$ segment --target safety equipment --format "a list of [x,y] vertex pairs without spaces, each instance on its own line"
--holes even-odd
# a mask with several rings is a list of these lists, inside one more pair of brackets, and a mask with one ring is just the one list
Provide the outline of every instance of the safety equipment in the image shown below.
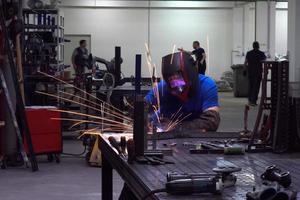
[[180,125],[179,124],[179,129],[183,131],[193,129],[203,129],[207,131],[215,131],[218,129],[220,122],[220,113],[214,110],[207,110],[200,115],[200,117],[192,121],[188,121],[183,123]]
[[169,89],[171,93],[179,98],[183,101],[185,101],[190,97],[195,94],[196,94],[199,83],[198,76],[197,68],[195,67],[193,58],[188,53],[182,52],[178,52],[171,54],[167,55],[162,58],[162,74],[163,78],[166,82]]

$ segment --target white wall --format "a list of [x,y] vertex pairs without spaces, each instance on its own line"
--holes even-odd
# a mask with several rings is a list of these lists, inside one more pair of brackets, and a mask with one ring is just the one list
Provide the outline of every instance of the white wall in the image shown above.
[[122,65],[122,71],[127,75],[134,74],[134,64],[135,54],[144,52],[144,42],[147,41],[147,14],[144,10],[134,9],[101,9],[85,8],[83,9],[72,8],[68,9],[64,9],[65,19],[65,34],[91,34],[91,52],[95,55],[109,60],[114,57],[114,46],[121,46],[121,55],[124,61]]
[[[238,51],[233,53],[233,64],[239,64],[244,62],[245,56],[242,56],[248,51],[252,49],[252,44],[255,39],[255,3],[249,3],[245,5],[236,6],[233,10],[234,13],[233,18],[233,50]],[[288,4],[283,2],[278,2],[280,3],[276,3],[275,20],[273,18],[273,24],[272,31],[275,27],[275,33],[270,35],[276,38],[270,38],[275,42],[275,46],[273,43],[271,46],[273,54],[286,55],[287,51],[287,14],[288,14],[287,10]],[[261,44],[261,48],[264,52],[266,49],[266,38],[265,41],[261,41],[258,37],[257,39]],[[243,44],[243,34],[241,30],[243,29],[243,19],[244,21],[245,30],[244,35],[244,47]],[[259,27],[267,27],[266,22],[266,18],[264,23],[259,23]],[[266,33],[268,31],[261,31],[262,33]],[[243,18],[243,8],[245,13]],[[262,21],[259,18],[258,21]],[[274,23],[276,24],[274,28]]]
[[276,40],[275,47],[275,53],[279,55],[286,55],[287,53],[288,33],[288,3],[286,2],[280,2],[282,3],[277,3],[276,8],[277,8],[276,13],[276,32],[275,36]]
[[232,62],[234,64],[240,64],[244,63],[246,52],[252,49],[252,44],[254,40],[255,36],[255,14],[254,3],[248,3],[246,4],[236,5],[233,9],[233,37],[232,44],[233,42]]
[[[188,50],[192,50],[192,41],[199,40],[202,47],[207,51],[208,57],[207,61],[208,63],[208,67],[207,71],[209,75],[215,78],[219,78],[222,74],[223,71],[230,69],[230,55],[232,36],[232,10],[218,10],[217,12],[214,10],[191,10],[181,9],[179,10],[155,10],[151,11],[150,41],[153,57],[156,64],[160,67],[161,57],[164,55],[171,53],[174,44],[178,47],[183,47]],[[209,46],[207,43],[209,40]]]

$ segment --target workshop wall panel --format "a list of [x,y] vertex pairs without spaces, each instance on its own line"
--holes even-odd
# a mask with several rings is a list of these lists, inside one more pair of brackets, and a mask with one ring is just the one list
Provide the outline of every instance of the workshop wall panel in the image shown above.
[[287,51],[287,38],[288,32],[287,34],[288,26],[288,14],[287,10],[277,10],[276,13],[276,21],[275,32],[276,30],[275,36],[276,40],[275,47],[275,53],[281,55],[286,55]]
[[218,9],[217,11],[213,9],[197,9],[193,10],[189,9],[169,10],[151,10],[150,27],[150,43],[154,61],[159,67],[159,72],[160,70],[161,56],[172,52],[172,49],[174,44],[178,47],[182,47],[187,50],[192,50],[192,42],[195,40],[199,40],[200,44],[205,50],[208,56],[207,61],[207,74],[215,78],[219,78],[223,72],[230,69],[230,64],[231,60],[230,54],[232,47],[232,9]]
[[[64,8],[65,18],[65,34],[91,34],[91,50],[94,55],[105,59],[110,60],[114,57],[115,46],[121,46],[121,55],[123,59],[122,72],[127,76],[134,75],[135,58],[135,54],[139,53],[144,54],[145,50],[144,42],[147,42],[147,13],[145,10],[135,9],[96,9],[86,8],[84,9]],[[143,76],[148,75],[148,70],[145,61],[143,64]]]

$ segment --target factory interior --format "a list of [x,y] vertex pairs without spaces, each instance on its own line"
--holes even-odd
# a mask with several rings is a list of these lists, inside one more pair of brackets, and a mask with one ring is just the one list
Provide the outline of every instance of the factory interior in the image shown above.
[[300,198],[300,0],[247,0],[243,1],[215,0],[52,0],[0,0],[0,200],[197,200],[296,200]]

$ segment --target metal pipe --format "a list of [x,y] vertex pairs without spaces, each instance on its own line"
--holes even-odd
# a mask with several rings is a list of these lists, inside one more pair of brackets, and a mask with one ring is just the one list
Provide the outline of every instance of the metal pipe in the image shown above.
[[245,28],[246,30],[245,23],[245,17],[246,19],[245,14],[245,4],[243,7],[243,12],[242,21],[243,19],[242,26],[243,26],[242,29],[242,54],[244,54],[245,48]]
[[136,57],[135,75],[135,94],[136,96],[141,94],[141,55],[139,54],[137,54]]
[[117,46],[115,48],[115,75],[114,73],[115,77],[115,86],[118,86],[120,84],[121,76],[121,47]]
[[150,19],[151,15],[150,16],[151,12],[151,9],[150,11],[151,7],[151,1],[149,0],[148,3],[148,33],[147,37],[149,38],[147,38],[148,42],[147,40],[148,46],[150,49],[150,27],[151,17]]
[[271,38],[270,40],[271,28],[271,16],[270,18],[271,12],[271,4],[270,0],[268,0],[267,5],[268,3],[267,7],[268,5],[268,14],[267,18],[268,22],[266,23],[268,23],[267,34],[267,48],[268,56],[270,56],[270,46]]
[[254,18],[255,18],[254,33],[255,33],[254,40],[257,41],[257,1],[255,1],[255,14]]
[[[149,6],[136,6],[138,7],[132,6],[127,6],[129,7],[121,6],[79,6],[65,5],[61,5],[60,8],[80,9],[88,8],[89,9],[149,9]],[[230,10],[233,8],[231,7],[162,7],[154,6],[150,8],[152,9],[161,10],[187,10],[185,9],[192,10],[197,10],[201,9],[210,10]]]

